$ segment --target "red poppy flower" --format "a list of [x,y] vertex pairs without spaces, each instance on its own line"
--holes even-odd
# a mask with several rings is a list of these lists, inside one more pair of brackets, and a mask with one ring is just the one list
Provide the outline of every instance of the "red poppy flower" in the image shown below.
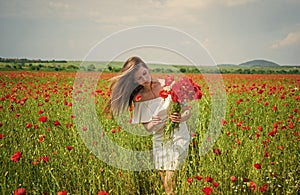
[[211,187],[207,186],[202,188],[202,192],[206,195],[210,195],[213,191],[213,189]]
[[46,122],[48,118],[46,117],[48,116],[43,116],[39,117],[38,121],[42,122]]
[[158,93],[160,94],[158,95],[164,99],[166,99],[170,93],[170,92],[166,90],[162,90]]
[[221,155],[221,151],[219,149],[215,148],[214,147],[213,152],[214,154],[218,156]]
[[116,133],[116,129],[112,129],[111,131],[112,133]]
[[233,183],[234,182],[237,180],[235,176],[231,176],[230,179]]
[[259,163],[255,163],[254,166],[256,169],[261,169],[261,165]]
[[165,86],[170,86],[174,81],[174,76],[172,75],[167,75],[165,78]]
[[223,119],[222,118],[221,123],[223,126],[227,124],[227,121]]
[[37,161],[32,161],[31,164],[34,165],[38,165],[40,163]]
[[268,152],[269,151],[265,151],[264,153],[264,157],[268,158],[270,156]]
[[212,183],[213,187],[218,187],[219,185],[219,183],[218,182],[214,182]]
[[96,91],[95,89],[95,92],[101,95],[105,94],[104,93],[101,89],[97,89]]
[[277,128],[274,128],[274,129],[266,135],[273,137],[277,132]]
[[44,113],[44,110],[40,110],[39,109],[38,114],[40,114]]
[[140,94],[136,96],[135,99],[136,102],[140,101],[142,98],[142,96]]
[[42,156],[38,159],[41,161],[45,162],[45,163],[49,162],[49,156]]
[[14,191],[14,195],[26,195],[26,189],[24,188],[19,188]]
[[33,125],[31,123],[27,123],[26,128],[31,128]]
[[261,94],[265,91],[261,89],[257,91],[259,92],[257,93]]
[[193,179],[192,177],[191,177],[187,179],[187,181],[190,185],[192,183]]
[[244,101],[241,99],[240,99],[236,101],[237,106],[238,105],[242,102]]
[[293,122],[290,122],[288,127],[291,129],[293,129],[295,126]]
[[74,148],[71,146],[66,146],[66,149],[70,151]]
[[10,160],[15,161],[13,162],[18,162],[20,159],[22,155],[22,153],[20,152],[16,152],[11,156]]
[[4,134],[0,134],[0,139],[2,139],[6,136]]
[[244,121],[240,121],[236,124],[238,127],[242,126],[243,122]]
[[[201,87],[196,83],[190,79],[186,77],[183,77],[172,86],[172,91],[171,95],[176,97],[173,98],[172,96],[173,101],[176,102],[192,101],[193,100],[201,99],[202,97]],[[174,101],[175,98],[178,101]]]
[[213,182],[213,178],[209,177],[205,177],[207,178],[204,178],[204,182],[211,182],[212,183]]
[[118,174],[120,178],[121,176],[122,178],[123,174],[120,170]]
[[109,193],[104,191],[100,191],[99,193],[98,191],[98,195],[109,195]]
[[196,99],[200,100],[202,98],[202,94],[201,90],[197,90],[195,93],[194,99]]
[[260,188],[260,192],[265,193],[267,191],[268,185],[266,184],[262,185]]
[[196,132],[191,132],[191,136],[194,137],[196,137],[197,133],[196,135]]
[[251,181],[250,181],[248,185],[249,185],[249,189],[252,190],[254,191],[252,192],[256,192],[257,187],[256,183],[255,183]]
[[39,136],[38,142],[43,142],[45,137],[47,136],[44,134],[43,134]]
[[262,131],[264,129],[260,126],[259,126],[256,128],[260,131]]
[[57,195],[67,195],[67,191],[66,190],[64,191],[57,192]]
[[71,122],[67,122],[66,124],[66,128],[68,128],[72,127],[72,123]]
[[171,92],[171,97],[173,102],[179,102],[179,98],[178,97],[174,91]]
[[54,122],[55,127],[56,126],[60,126],[60,122],[57,120],[55,121]]
[[201,176],[195,176],[194,178],[200,181],[202,178]]

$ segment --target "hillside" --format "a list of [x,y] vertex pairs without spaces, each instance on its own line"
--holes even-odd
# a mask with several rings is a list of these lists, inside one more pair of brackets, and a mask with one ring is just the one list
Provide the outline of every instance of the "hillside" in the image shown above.
[[[215,66],[172,65],[152,64],[148,64],[150,69],[154,73],[194,73],[192,74],[201,73],[211,73],[234,74],[300,74],[300,66],[289,66],[279,65],[269,61],[263,60],[254,60],[239,65],[231,64],[218,64],[217,67]],[[60,72],[58,71],[71,72],[83,71],[88,72],[120,72],[123,62],[114,61],[110,62],[88,61],[84,62],[78,61],[52,60],[41,60],[19,59],[6,59],[0,57],[0,71],[35,71]]]
[[268,67],[281,66],[278,64],[270,61],[264,60],[254,60],[250,61],[239,64],[239,66],[255,66]]

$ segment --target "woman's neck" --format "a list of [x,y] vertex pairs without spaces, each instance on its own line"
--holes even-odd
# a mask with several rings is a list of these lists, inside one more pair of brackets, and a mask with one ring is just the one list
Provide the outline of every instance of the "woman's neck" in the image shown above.
[[149,85],[145,86],[143,86],[143,90],[144,92],[148,92],[152,91],[152,81]]

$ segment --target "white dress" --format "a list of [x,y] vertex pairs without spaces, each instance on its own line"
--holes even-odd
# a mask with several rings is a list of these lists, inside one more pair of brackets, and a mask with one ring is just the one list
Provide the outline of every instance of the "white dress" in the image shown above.
[[[159,170],[174,170],[179,169],[185,160],[187,156],[190,142],[190,135],[187,127],[186,122],[180,122],[179,127],[174,130],[174,134],[172,140],[168,141],[164,140],[163,125],[155,131],[153,133],[153,154],[154,158],[155,168]],[[163,121],[166,121],[168,116],[168,112],[167,110],[171,100],[170,95],[168,98],[164,99],[160,97],[153,99],[145,101],[139,102],[135,102],[133,114],[132,119],[132,124],[142,123],[146,123],[151,121],[153,115],[159,115]],[[162,81],[160,81],[162,84],[163,85]]]

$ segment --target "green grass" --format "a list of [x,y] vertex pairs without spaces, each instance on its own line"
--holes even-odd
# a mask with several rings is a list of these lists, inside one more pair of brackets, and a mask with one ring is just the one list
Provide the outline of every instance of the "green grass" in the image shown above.
[[[7,72],[0,72],[0,134],[5,135],[0,140],[0,194],[12,194],[15,189],[24,187],[28,194],[40,194],[44,193],[53,194],[66,190],[70,194],[96,194],[100,191],[105,191],[111,194],[163,194],[164,192],[157,170],[136,171],[124,170],[109,165],[103,162],[94,154],[88,148],[81,137],[82,133],[89,133],[90,129],[78,128],[83,126],[92,127],[84,121],[76,126],[71,104],[74,94],[72,90],[74,79],[73,74],[36,72]],[[210,122],[210,115],[211,101],[205,82],[196,75],[191,75],[202,87],[204,96],[200,102],[192,103],[195,114],[187,123],[191,132],[195,132],[196,136],[192,138],[188,156],[182,169],[177,172],[178,178],[176,184],[177,194],[202,194],[203,187],[208,186],[213,188],[213,194],[250,194],[254,192],[249,188],[250,182],[254,182],[257,187],[256,191],[259,195],[261,186],[267,185],[267,194],[297,194],[300,186],[299,167],[299,120],[300,116],[299,103],[299,82],[297,75],[274,76],[266,75],[244,76],[238,75],[224,76],[227,93],[226,123],[223,127],[220,136],[213,148],[204,156],[199,156],[199,149]],[[95,95],[97,116],[95,120],[100,120],[103,128],[93,132],[95,136],[89,136],[94,145],[101,144],[101,131],[115,143],[127,149],[145,151],[151,149],[152,145],[151,136],[140,136],[132,134],[126,131],[132,126],[115,121],[108,115],[101,112],[106,99],[108,82],[102,79],[98,84],[97,89],[103,90],[103,95]],[[19,151],[23,154],[18,162],[14,162],[10,159],[13,154]],[[277,133],[273,136],[268,135],[273,129],[277,123]],[[47,116],[47,121],[42,123],[38,120],[40,116]],[[90,90],[90,82],[84,82],[83,87]],[[211,177],[215,183],[204,181],[205,177]],[[254,168],[254,163],[260,163],[261,169]],[[220,155],[215,154],[212,149],[220,149]],[[49,157],[49,162],[44,162],[40,157]],[[234,183],[229,179],[234,175],[237,179]],[[72,150],[68,151],[67,146],[73,146]],[[32,123],[32,127],[26,128],[28,123]],[[197,180],[195,176],[201,176],[202,180]],[[277,106],[277,110],[273,111],[272,106]],[[38,141],[41,137],[45,137],[42,142]],[[60,125],[55,125],[55,121],[59,121]],[[262,126],[262,131],[258,130],[258,126]],[[116,129],[116,133],[112,133],[111,129]],[[258,90],[265,90],[261,95]],[[130,119],[124,117],[125,122]],[[250,90],[254,83],[255,88]],[[29,98],[23,103],[25,97]],[[141,126],[135,127],[142,130]]]

